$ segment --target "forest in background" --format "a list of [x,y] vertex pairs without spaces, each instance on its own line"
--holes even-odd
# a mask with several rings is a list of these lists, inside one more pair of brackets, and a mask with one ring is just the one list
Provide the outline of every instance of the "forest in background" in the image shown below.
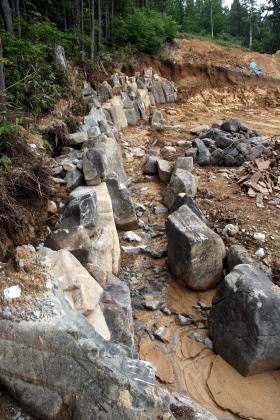
[[256,51],[272,53],[280,49],[280,0],[270,0],[262,6],[254,0],[234,0],[230,8],[224,6],[222,0],[63,0],[59,1],[49,0],[0,0],[1,6],[0,37],[0,99],[2,103],[2,113],[14,110],[24,110],[36,116],[51,109],[58,99],[70,95],[69,84],[65,75],[56,67],[52,58],[54,45],[64,46],[67,58],[76,63],[87,61],[94,68],[99,61],[121,61],[140,52],[158,54],[165,43],[170,41],[177,36],[189,38],[211,39],[223,45],[252,49]]

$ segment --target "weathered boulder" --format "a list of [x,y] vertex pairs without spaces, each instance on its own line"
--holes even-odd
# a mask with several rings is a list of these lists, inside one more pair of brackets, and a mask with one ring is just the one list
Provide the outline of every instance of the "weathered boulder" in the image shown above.
[[172,168],[172,164],[168,161],[162,159],[158,159],[157,162],[158,171],[158,175],[161,181],[168,183],[170,179],[171,175]]
[[107,324],[111,334],[111,341],[116,342],[123,344],[132,350],[134,348],[133,325],[132,311],[130,294],[130,290],[127,285],[112,274],[108,274],[107,283],[104,288],[104,292],[101,299],[101,307]]
[[190,172],[192,172],[193,168],[193,157],[178,157],[175,164],[175,169],[181,169],[186,170]]
[[97,224],[98,217],[97,206],[97,199],[96,194],[94,190],[84,190],[83,187],[78,187],[82,194],[75,196],[76,189],[70,194],[70,198],[73,197],[72,193],[74,193],[75,199],[72,199],[66,207],[62,215],[62,219],[56,228],[72,228],[78,226],[83,226],[88,232],[91,237],[95,232],[95,228]]
[[84,142],[88,140],[88,134],[85,130],[85,132],[78,132],[70,134],[67,136],[67,140],[71,143],[69,144],[79,144]]
[[182,280],[191,288],[197,290],[205,290],[216,286],[222,280],[223,260],[225,256],[225,248],[222,239],[214,232],[203,223],[199,217],[195,215],[187,205],[183,205],[175,212],[170,215],[167,220],[166,228],[168,243],[168,258],[170,266],[177,278]]
[[169,182],[164,199],[164,204],[170,209],[175,201],[178,194],[181,193],[185,193],[193,197],[196,195],[198,182],[197,177],[193,175],[188,171],[181,169],[176,169],[173,173]]
[[107,168],[116,173],[120,182],[126,185],[128,181],[128,179],[124,169],[122,155],[120,148],[115,138],[111,137],[106,137],[105,135],[101,135],[96,139],[94,147],[95,147],[104,151],[104,159],[106,168]]
[[156,174],[157,172],[158,166],[157,161],[158,163],[159,158],[155,156],[148,156],[148,157],[144,165],[143,169],[143,173],[146,174]]
[[199,165],[204,166],[208,165],[210,164],[210,160],[211,154],[208,148],[206,147],[202,148],[199,148],[198,150],[197,161]]
[[96,87],[96,91],[99,98],[100,102],[106,102],[110,99],[113,98],[113,90],[112,88],[107,81],[102,82],[104,83],[98,83]]
[[247,252],[246,248],[241,245],[237,244],[233,244],[235,245],[231,245],[227,251],[226,256],[226,262],[227,268],[229,272],[236,266],[240,264],[250,264],[254,265],[258,262],[256,261],[248,255],[248,250]]
[[91,241],[89,236],[84,226],[76,226],[74,227],[69,227],[66,229],[59,229],[52,232],[48,235],[45,241],[44,246],[51,249],[56,251],[61,249],[65,249],[71,252],[80,262],[84,263],[89,261],[90,250],[91,246]]
[[83,176],[80,170],[76,168],[75,168],[68,170],[65,177],[66,184],[66,188],[69,189],[74,188],[82,184],[83,180]]
[[164,92],[162,85],[160,81],[154,81],[150,88],[149,89],[152,94],[154,97],[156,103],[165,103],[166,101],[165,95]]
[[125,230],[129,230],[138,227],[137,217],[135,211],[133,202],[131,196],[130,192],[126,186],[120,183],[119,183],[117,174],[113,172],[110,172],[107,177],[106,182],[108,190],[112,203],[113,210],[116,226],[120,229]]
[[280,288],[272,283],[268,276],[257,267],[247,264],[242,264],[235,267],[226,277],[220,285],[214,298],[209,318],[209,330],[214,343],[214,350],[243,375],[247,376],[271,370],[280,368]]
[[110,333],[99,304],[103,289],[74,256],[69,251],[62,249],[58,251],[54,251],[48,248],[41,248],[39,251],[39,255],[43,257],[50,273],[53,277],[56,288],[61,291],[71,307],[75,309],[86,317],[89,323],[93,325],[95,329],[104,339],[109,340],[110,338]]
[[85,180],[87,185],[97,185],[104,181],[106,174],[106,170],[104,160],[104,151],[100,149],[94,148],[95,149],[90,149],[83,154],[83,172]]
[[179,194],[178,194],[173,204],[170,209],[170,212],[174,212],[178,210],[182,205],[187,205],[203,222],[207,224],[208,222],[205,216],[201,210],[198,206],[193,198],[185,193],[181,193]]
[[236,118],[233,118],[228,121],[224,122],[221,126],[221,130],[228,132],[234,133],[239,131],[241,125],[240,120]]
[[164,123],[165,121],[162,114],[159,110],[155,109],[153,112],[151,119],[151,126],[152,128],[156,128],[161,127]]
[[127,121],[128,125],[135,126],[139,120],[139,115],[136,111],[135,109],[124,109],[124,111]]
[[38,418],[49,420],[62,420],[121,419],[125,420],[145,418],[165,418],[165,414],[170,416],[169,407],[169,397],[157,388],[155,378],[155,370],[149,363],[135,359],[130,358],[121,346],[107,342],[99,335],[83,316],[71,309],[63,297],[58,295],[51,297],[57,315],[38,321],[28,321],[14,322],[4,319],[0,319],[0,326],[1,336],[0,381],[12,395],[16,399],[24,406],[28,406],[31,414]]
[[104,104],[103,106],[110,114],[112,120],[115,125],[119,131],[124,128],[128,125],[125,113],[123,108],[123,104],[120,98],[116,96],[109,101]]
[[96,211],[98,215],[96,222],[94,233],[92,237],[92,244],[90,257],[90,261],[94,266],[98,267],[103,271],[109,273],[117,273],[119,269],[120,257],[120,251],[119,240],[115,224],[111,199],[105,182],[95,186],[79,187],[71,192],[70,197],[70,205],[73,200],[78,200],[85,195],[95,194],[96,198]]

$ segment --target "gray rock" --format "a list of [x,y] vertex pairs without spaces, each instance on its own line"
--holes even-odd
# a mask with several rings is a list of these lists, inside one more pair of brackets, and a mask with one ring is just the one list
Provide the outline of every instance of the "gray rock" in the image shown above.
[[252,375],[280,368],[280,289],[275,286],[264,272],[257,268],[248,264],[242,264],[235,267],[220,285],[214,298],[208,321],[210,335],[213,340],[215,351],[221,356],[244,376]]
[[80,170],[76,168],[75,168],[68,170],[65,177],[66,184],[66,188],[69,189],[74,188],[82,184],[83,180],[83,176]]
[[193,168],[193,158],[191,157],[178,157],[175,164],[175,169],[182,169],[186,170],[190,172],[192,172]]
[[160,301],[147,301],[142,305],[146,306],[144,307],[150,310],[156,311],[156,310],[160,309],[161,305],[162,307],[162,302]]
[[160,81],[154,81],[152,85],[149,89],[149,90],[153,95],[156,103],[165,103],[166,101],[165,95],[161,84]]
[[153,112],[151,119],[151,127],[154,128],[161,127],[164,123],[165,121],[162,114],[159,110],[155,109]]
[[226,257],[226,261],[227,267],[229,272],[236,266],[240,264],[249,264],[253,265],[258,263],[256,261],[248,255],[248,250],[247,252],[246,248],[241,245],[237,244],[238,245],[231,245],[227,251]]
[[83,226],[77,226],[73,227],[69,227],[66,229],[59,229],[52,232],[48,235],[45,241],[44,246],[53,250],[67,249],[69,251],[81,262],[84,263],[89,261],[90,250],[91,246],[91,241],[89,236],[87,232]]
[[128,125],[135,126],[136,126],[139,120],[139,116],[135,109],[124,109],[124,111],[127,121]]
[[223,150],[218,148],[219,149],[214,150],[211,154],[210,160],[210,164],[213,165],[223,166],[224,164],[224,154]]
[[169,264],[176,277],[184,281],[190,287],[196,290],[205,290],[216,286],[222,280],[223,264],[223,260],[225,256],[225,248],[222,239],[214,232],[205,225],[190,209],[187,205],[183,205],[175,212],[170,215],[167,220],[166,228],[168,243],[168,256]]
[[182,315],[178,315],[179,324],[182,326],[190,325],[192,324],[192,320],[191,319],[186,317]]
[[168,183],[170,179],[171,175],[171,163],[168,161],[162,159],[158,159],[157,162],[158,171],[158,175],[161,181]]
[[146,418],[155,418],[164,416],[169,413],[169,397],[156,387],[155,370],[149,363],[130,358],[121,346],[109,343],[102,339],[84,317],[73,311],[61,296],[52,298],[58,316],[46,320],[13,322],[8,320],[0,319],[0,325],[1,337],[0,342],[2,354],[0,362],[0,380],[7,390],[24,406],[28,406],[31,415],[47,420],[72,419],[84,420],[113,418],[127,420],[139,417],[139,412],[145,412]]
[[193,212],[195,214],[206,224],[208,223],[208,222],[205,216],[192,197],[188,195],[185,193],[182,193],[178,194],[170,210],[172,213],[176,211],[183,205],[187,205]]
[[236,142],[232,137],[224,136],[220,136],[215,139],[216,146],[221,149],[224,149],[229,147],[231,146],[235,147],[234,146]]
[[98,83],[96,87],[96,91],[99,98],[100,102],[106,102],[110,99],[113,98],[113,90],[112,88],[107,81],[102,82],[104,83]]
[[210,160],[211,154],[207,147],[203,147],[205,148],[199,148],[198,150],[197,161],[199,165],[204,166],[208,165],[210,164]]
[[224,122],[221,126],[221,130],[232,133],[235,133],[239,131],[240,129],[241,124],[239,120],[237,118],[233,118],[228,121]]
[[207,125],[203,125],[201,126],[195,127],[190,130],[191,133],[198,136],[203,132],[205,132],[209,131],[209,126]]
[[111,341],[122,344],[133,350],[134,348],[133,325],[132,309],[131,305],[130,290],[127,285],[112,274],[108,274],[107,283],[103,290],[105,292],[101,298],[101,308],[111,334]]
[[131,255],[135,255],[144,254],[146,250],[147,246],[145,245],[140,245],[138,246],[123,246],[121,247],[123,251],[127,254]]
[[173,173],[171,177],[169,185],[168,185],[164,199],[164,204],[170,209],[175,201],[179,193],[185,193],[193,197],[196,195],[197,189],[197,177],[193,175],[189,172],[181,169],[176,169]]
[[194,159],[196,158],[198,151],[198,149],[194,147],[192,147],[188,149],[185,152],[185,156],[188,157],[192,157]]
[[98,216],[97,213],[97,202],[96,193],[92,191],[93,192],[88,193],[77,198],[72,199],[65,209],[62,215],[62,219],[58,226],[60,228],[69,228],[79,226],[83,226],[88,232],[91,237],[94,234]]
[[104,181],[106,174],[104,159],[104,151],[99,149],[90,149],[84,153],[83,158],[83,171],[85,180],[87,185],[97,185]]
[[124,184],[119,183],[117,173],[112,172],[107,175],[106,183],[108,190],[112,203],[113,210],[115,221],[117,228],[121,229],[126,230],[137,228],[138,224],[133,202],[131,196],[130,192]]
[[98,137],[95,143],[95,147],[104,151],[104,155],[105,167],[116,173],[120,182],[127,185],[128,179],[124,169],[123,164],[122,154],[119,146],[114,137],[106,137],[104,134]]
[[158,165],[157,163],[159,159],[158,157],[154,156],[148,156],[148,157],[144,165],[143,169],[143,173],[146,174],[156,174],[158,169]]
[[76,132],[78,133],[69,134],[67,137],[67,139],[70,143],[71,144],[79,144],[84,142],[88,140],[88,133],[86,132]]

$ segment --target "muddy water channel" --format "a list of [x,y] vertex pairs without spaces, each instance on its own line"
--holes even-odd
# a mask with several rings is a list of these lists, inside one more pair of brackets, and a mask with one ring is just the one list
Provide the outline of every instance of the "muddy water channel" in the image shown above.
[[[180,130],[166,129],[154,131],[145,124],[136,128],[129,128],[124,131],[121,137],[125,167],[129,177],[133,180],[131,185],[132,197],[137,206],[137,211],[141,226],[134,232],[142,238],[138,242],[126,240],[120,232],[120,241],[122,246],[147,246],[151,253],[132,255],[123,252],[121,269],[119,275],[130,287],[134,313],[135,338],[141,358],[154,364],[157,369],[157,379],[165,387],[171,390],[185,393],[198,402],[221,420],[244,419],[280,420],[280,370],[244,378],[213,351],[207,328],[207,317],[215,291],[197,292],[190,290],[176,279],[169,270],[166,251],[167,243],[164,225],[169,214],[162,204],[166,186],[157,176],[144,175],[142,171],[147,149],[156,146],[161,150],[167,145],[176,147],[176,152],[161,152],[161,158],[168,160],[172,166],[178,156],[184,156],[185,148],[177,145],[178,141],[191,139],[189,132],[190,128],[203,123],[211,124],[218,119],[226,119],[232,116],[243,117],[245,123],[258,130],[261,121],[267,121],[267,111],[253,121],[246,114],[238,115],[229,109],[223,118],[222,111],[193,113],[181,105],[174,105],[171,117],[166,106],[161,108],[168,125],[175,119],[180,126]],[[253,229],[265,229],[267,236],[273,233],[273,240],[267,242],[267,254],[273,257],[279,250],[280,233],[275,229],[275,221],[279,216],[278,209],[256,209],[255,203],[241,194],[240,188],[232,183],[221,169],[208,167],[203,168],[195,167],[193,173],[199,176],[199,184],[197,202],[207,215],[211,228],[221,228],[232,220],[240,226],[240,236],[231,241],[245,245],[253,252],[258,248],[258,244],[246,241],[245,233]],[[275,116],[269,135],[274,134],[280,126],[279,118]],[[244,206],[250,215],[249,219],[244,214]]]

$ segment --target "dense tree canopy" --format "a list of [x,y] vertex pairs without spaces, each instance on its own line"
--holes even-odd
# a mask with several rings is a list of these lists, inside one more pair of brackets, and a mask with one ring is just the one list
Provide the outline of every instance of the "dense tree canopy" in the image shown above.
[[[230,8],[224,6],[222,0],[47,0],[0,0],[1,6],[0,28],[2,43],[0,43],[0,88],[2,92],[5,85],[4,75],[8,87],[15,84],[16,88],[5,90],[7,102],[12,106],[22,107],[34,113],[47,109],[54,103],[57,97],[67,93],[67,84],[62,83],[63,76],[54,68],[53,61],[49,59],[55,44],[59,44],[65,47],[68,58],[75,60],[94,60],[109,57],[111,53],[119,54],[123,51],[135,50],[157,54],[166,41],[172,40],[177,34],[188,37],[192,36],[209,37],[226,45],[243,46],[257,51],[273,53],[280,48],[280,0],[269,0],[262,6],[255,0],[233,0]],[[4,100],[0,95],[0,102]]]

